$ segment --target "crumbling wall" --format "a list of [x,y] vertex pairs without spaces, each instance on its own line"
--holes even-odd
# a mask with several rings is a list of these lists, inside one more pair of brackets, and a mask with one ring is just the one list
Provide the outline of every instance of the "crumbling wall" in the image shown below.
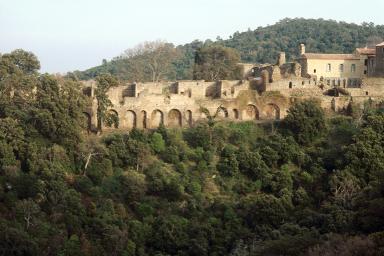
[[[291,75],[286,78],[276,79],[270,84],[270,74],[267,68],[262,70],[261,77],[250,80],[242,80],[238,81],[226,80],[216,82],[194,81],[187,81],[152,83],[125,84],[120,86],[111,88],[108,92],[108,96],[113,105],[110,110],[118,116],[121,126],[117,129],[148,128],[155,128],[161,123],[168,127],[184,127],[189,126],[205,118],[201,111],[201,107],[207,108],[212,115],[220,107],[219,119],[235,121],[248,120],[272,120],[284,118],[287,110],[295,101],[312,98],[319,100],[322,107],[328,111],[344,111],[351,100],[360,104],[367,100],[371,100],[378,103],[384,99],[384,78],[364,78],[361,88],[343,88],[349,95],[338,94],[334,97],[325,95],[326,91],[332,89],[334,85],[321,84],[315,79]],[[92,125],[96,124],[96,110],[97,104],[94,94],[95,82],[89,81],[84,83],[83,91],[90,100],[90,107],[85,111]],[[294,65],[289,64],[288,67],[294,67],[290,70],[296,70]]]

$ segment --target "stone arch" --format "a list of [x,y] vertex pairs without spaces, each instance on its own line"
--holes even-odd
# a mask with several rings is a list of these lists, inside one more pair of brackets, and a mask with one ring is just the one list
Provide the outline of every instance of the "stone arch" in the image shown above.
[[164,116],[162,111],[158,109],[157,109],[153,111],[151,115],[151,128],[156,128],[160,126],[162,124],[164,124]]
[[182,125],[182,116],[180,111],[176,109],[173,109],[169,111],[168,116],[168,123],[169,127],[181,127]]
[[220,118],[228,118],[228,113],[227,109],[221,106],[217,109],[217,117]]
[[131,129],[136,128],[137,122],[137,118],[136,114],[133,110],[129,110],[125,113],[124,128],[126,128]]
[[191,110],[187,110],[186,113],[186,119],[189,126],[192,126],[192,111]]
[[268,103],[265,108],[265,119],[272,120],[279,120],[280,118],[280,109],[276,104],[272,103]]
[[235,119],[239,119],[239,113],[238,109],[233,109],[233,118]]
[[141,111],[141,112],[142,128],[145,129],[147,128],[147,112],[144,110]]
[[258,120],[259,118],[259,112],[256,106],[252,104],[248,104],[244,110],[243,113],[243,120]]
[[113,128],[118,128],[119,126],[119,116],[117,111],[113,109],[109,109],[111,110],[108,110],[107,114],[104,120],[104,124],[106,127]]

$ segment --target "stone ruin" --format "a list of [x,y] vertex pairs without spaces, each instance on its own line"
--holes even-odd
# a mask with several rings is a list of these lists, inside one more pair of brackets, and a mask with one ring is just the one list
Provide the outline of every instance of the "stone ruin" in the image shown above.
[[[113,105],[108,111],[119,120],[117,128],[104,126],[104,130],[112,129],[129,130],[134,128],[143,129],[153,129],[163,125],[167,127],[189,127],[207,118],[202,108],[207,109],[211,116],[217,113],[216,119],[221,120],[228,120],[236,122],[253,120],[259,122],[284,119],[290,105],[301,99],[316,98],[321,102],[321,106],[326,110],[339,111],[345,110],[351,101],[362,103],[368,99],[379,101],[383,100],[384,90],[384,78],[365,78],[361,80],[361,86],[343,89],[343,93],[330,94],[329,91],[335,86],[321,81],[316,77],[303,74],[301,65],[297,62],[286,62],[284,53],[280,53],[276,64],[255,65],[246,76],[244,80],[232,81],[227,80],[210,82],[204,81],[185,81],[150,83],[126,83],[108,90],[108,96]],[[90,98],[92,103],[85,112],[91,130],[95,128],[97,119],[96,108],[97,101],[94,95],[95,81],[84,81],[83,93]]]

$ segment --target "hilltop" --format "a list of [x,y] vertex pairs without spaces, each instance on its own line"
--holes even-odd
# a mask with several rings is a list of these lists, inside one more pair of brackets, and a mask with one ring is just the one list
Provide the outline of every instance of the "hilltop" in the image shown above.
[[[335,20],[313,19],[296,18],[292,19],[286,18],[272,25],[261,27],[243,32],[236,32],[228,39],[224,40],[219,38],[215,41],[207,40],[204,42],[197,40],[184,45],[174,46],[180,53],[178,57],[174,63],[172,72],[166,77],[170,80],[191,79],[194,62],[195,51],[203,46],[214,44],[219,44],[228,47],[234,48],[240,53],[242,62],[257,63],[273,63],[278,53],[282,51],[286,52],[288,60],[296,58],[298,50],[297,48],[300,43],[304,43],[311,52],[334,53],[351,53],[356,47],[369,46],[384,38],[384,25],[376,25],[372,23],[366,23],[358,24],[334,21]],[[123,80],[132,80],[129,70],[130,68],[126,58],[118,56],[109,61],[104,60],[102,65],[90,68],[84,71],[75,71],[74,74],[80,79],[84,80],[93,78],[99,74],[107,72],[112,74]]]

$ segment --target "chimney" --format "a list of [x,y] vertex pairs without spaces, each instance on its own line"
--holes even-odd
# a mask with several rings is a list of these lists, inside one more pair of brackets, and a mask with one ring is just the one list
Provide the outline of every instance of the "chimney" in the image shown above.
[[281,52],[279,53],[278,64],[277,62],[278,66],[280,66],[286,63],[286,59],[285,52]]
[[305,45],[304,44],[300,44],[300,56],[304,54],[305,54]]

